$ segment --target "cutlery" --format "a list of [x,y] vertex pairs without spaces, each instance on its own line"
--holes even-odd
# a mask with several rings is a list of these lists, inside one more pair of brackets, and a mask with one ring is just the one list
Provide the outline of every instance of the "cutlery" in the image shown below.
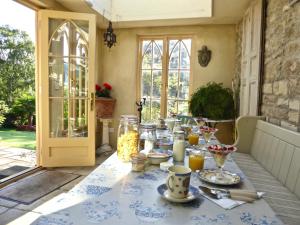
[[255,200],[259,198],[258,197],[257,193],[253,191],[241,190],[230,190],[214,188],[209,188],[205,186],[199,186],[199,187],[203,192],[207,194],[211,197],[216,199],[229,198],[233,199],[234,200],[244,201],[250,203],[251,203]]

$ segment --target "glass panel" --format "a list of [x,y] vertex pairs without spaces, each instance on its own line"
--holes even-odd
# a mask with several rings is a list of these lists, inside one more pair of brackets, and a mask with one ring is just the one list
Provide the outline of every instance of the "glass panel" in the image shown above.
[[67,100],[61,99],[50,99],[49,101],[50,121],[49,120],[50,128],[50,137],[67,137],[68,135],[68,104]]
[[151,69],[152,67],[152,43],[151,43],[146,50],[143,55],[142,62],[142,69]]
[[60,97],[67,96],[68,90],[68,67],[69,65],[68,58],[57,58],[49,57],[49,96],[52,97]]
[[161,96],[161,92],[162,76],[162,71],[153,71],[153,91],[152,96],[156,98],[160,98]]
[[168,116],[177,112],[177,105],[175,100],[168,100],[167,109]]
[[143,97],[150,97],[151,91],[151,70],[143,70],[142,73],[142,83],[141,81],[142,85],[142,93],[141,93]]
[[163,54],[163,40],[156,40],[155,43],[158,47],[161,53],[162,56]]
[[87,97],[88,95],[88,70],[87,59],[83,58],[71,58],[70,61],[70,96],[75,97],[79,97],[77,96],[83,97]]
[[178,101],[178,114],[187,115],[188,115],[188,102],[186,101]]
[[177,43],[174,47],[173,49],[172,47],[173,41],[171,40],[169,44],[170,53],[169,66],[170,69],[178,69],[179,67],[179,42],[177,42]]
[[186,48],[188,52],[188,53],[190,57],[191,47],[191,39],[183,39],[182,41]]
[[160,108],[161,108],[160,104],[160,100],[152,100],[151,117],[152,121],[155,120],[159,119],[160,117]]
[[71,99],[70,102],[70,137],[87,137],[88,135],[88,125],[87,127],[88,121],[88,116],[87,118],[88,112],[88,100],[76,99]]
[[151,117],[150,103],[149,99],[147,102],[146,100],[144,107],[143,105],[142,117],[142,121],[145,122],[150,121]]
[[145,39],[142,43],[142,53],[144,53],[146,49],[147,47],[148,49],[148,45],[150,44],[150,41],[146,40]]
[[66,21],[64,22],[61,21],[63,20],[49,19],[49,35],[50,35],[49,39],[50,43],[49,52],[49,56],[68,56],[69,54],[69,45],[68,47],[69,41],[69,22]]
[[88,43],[88,34],[86,30],[88,30],[88,21],[70,21],[70,37],[69,35],[70,43],[70,52],[71,56],[80,57],[87,57]]
[[187,71],[182,71],[180,72],[179,89],[179,96],[177,96],[181,99],[186,99],[186,101],[189,97],[189,73],[191,72]]
[[168,97],[171,98],[176,98],[177,96],[178,79],[178,72],[176,71],[171,71],[170,69],[168,76]]
[[161,51],[160,51],[158,46],[155,43],[153,46],[153,64],[152,68],[155,69],[162,69],[162,58]]
[[190,60],[188,52],[183,43],[181,43],[180,52],[180,68],[183,69],[189,69],[190,67]]

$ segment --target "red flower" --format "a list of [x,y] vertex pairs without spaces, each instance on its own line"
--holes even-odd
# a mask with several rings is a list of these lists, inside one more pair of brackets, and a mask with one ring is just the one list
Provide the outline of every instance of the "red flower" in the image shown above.
[[96,85],[96,89],[97,91],[101,91],[101,86],[97,84]]
[[103,85],[106,89],[111,90],[112,88],[113,87],[109,84],[108,83],[104,83]]

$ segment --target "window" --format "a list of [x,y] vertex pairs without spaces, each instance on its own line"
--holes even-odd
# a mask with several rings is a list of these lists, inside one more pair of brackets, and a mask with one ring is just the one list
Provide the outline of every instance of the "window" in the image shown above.
[[140,39],[139,70],[140,80],[139,97],[146,98],[146,103],[143,110],[142,117],[142,121],[152,121],[162,117],[166,117],[173,113],[178,114],[187,114],[188,112],[189,89],[190,75],[190,62],[191,38],[180,38],[164,37],[162,38],[144,38]]

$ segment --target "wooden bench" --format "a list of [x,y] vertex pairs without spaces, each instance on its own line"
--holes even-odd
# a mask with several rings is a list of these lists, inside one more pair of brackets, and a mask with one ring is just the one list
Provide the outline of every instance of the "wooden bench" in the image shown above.
[[266,200],[284,223],[296,225],[300,225],[300,137],[300,133],[294,132],[272,124],[265,122],[263,117],[245,116],[238,119],[236,123],[238,138],[234,145],[239,149],[233,156],[236,162],[253,184],[257,190],[266,192],[265,200]]

